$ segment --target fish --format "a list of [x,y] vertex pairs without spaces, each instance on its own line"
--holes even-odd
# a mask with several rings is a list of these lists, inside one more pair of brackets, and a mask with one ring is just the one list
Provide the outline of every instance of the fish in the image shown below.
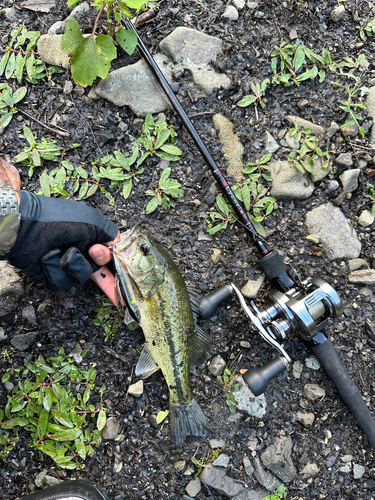
[[136,367],[135,375],[145,379],[160,368],[169,389],[169,413],[171,437],[176,446],[182,444],[189,435],[201,437],[212,430],[202,410],[194,397],[190,383],[190,370],[200,365],[206,360],[211,344],[210,338],[197,326],[195,321],[199,302],[198,297],[194,290],[188,288],[177,266],[169,254],[146,230],[141,229],[138,224],[121,235],[121,241],[113,246],[112,252],[116,275],[116,282],[119,308],[123,298],[130,314],[143,330],[146,342]]

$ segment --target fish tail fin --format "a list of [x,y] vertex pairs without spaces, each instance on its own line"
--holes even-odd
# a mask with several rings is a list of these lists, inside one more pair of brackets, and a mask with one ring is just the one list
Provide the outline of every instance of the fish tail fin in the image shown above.
[[205,434],[205,431],[211,432],[211,428],[202,410],[196,400],[192,399],[191,403],[184,405],[177,405],[171,402],[170,403],[170,415],[169,413],[172,439],[176,445],[182,444],[186,439],[190,435],[201,437]]

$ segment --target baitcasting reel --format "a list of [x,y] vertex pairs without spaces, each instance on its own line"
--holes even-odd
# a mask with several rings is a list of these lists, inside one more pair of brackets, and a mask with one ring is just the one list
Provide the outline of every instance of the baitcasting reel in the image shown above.
[[200,304],[200,313],[204,318],[208,318],[218,306],[222,302],[233,294],[237,296],[244,311],[253,325],[264,340],[275,347],[282,354],[262,367],[249,370],[242,376],[256,397],[266,390],[270,381],[290,366],[292,360],[279,342],[286,339],[287,334],[297,334],[305,341],[310,341],[326,327],[329,319],[334,318],[341,314],[343,309],[341,301],[336,291],[324,279],[315,278],[302,281],[300,286],[296,286],[285,292],[273,289],[266,295],[266,304],[262,309],[258,309],[252,300],[251,307],[247,304],[243,295],[234,284],[224,286],[215,291],[212,295],[202,298]]

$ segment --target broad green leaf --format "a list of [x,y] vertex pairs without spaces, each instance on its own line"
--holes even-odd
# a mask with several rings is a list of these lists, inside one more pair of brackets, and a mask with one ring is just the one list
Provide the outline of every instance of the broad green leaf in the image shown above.
[[35,167],[41,166],[41,159],[39,151],[35,148],[33,148],[32,151],[32,162]]
[[82,434],[82,430],[72,429],[68,429],[62,432],[55,433],[49,436],[50,440],[60,441],[62,442],[75,440],[77,438]]
[[238,103],[237,101],[237,106],[242,107],[246,107],[252,104],[256,101],[257,97],[255,96],[249,95],[242,98]]
[[91,184],[91,185],[86,195],[86,199],[87,198],[91,196],[94,195],[98,188],[99,187],[98,184]]
[[212,235],[223,229],[225,229],[227,227],[227,223],[225,222],[223,222],[219,224],[215,226],[213,226],[208,228],[208,232],[211,236]]
[[137,36],[134,30],[126,30],[126,31],[122,28],[120,28],[117,32],[116,37],[119,44],[127,54],[132,55],[137,45]]
[[163,151],[171,155],[177,155],[175,156],[181,155],[183,154],[181,150],[176,146],[168,144],[164,144],[159,148]]
[[45,387],[45,395],[43,399],[43,404],[44,408],[49,412],[53,404],[54,398],[54,394],[52,388],[48,387]]
[[2,117],[0,120],[0,127],[3,128],[4,128],[9,124],[13,117],[13,113],[10,112],[6,114],[2,116]]
[[30,146],[34,146],[36,139],[29,128],[25,125],[23,128],[23,130],[26,140],[29,142]]
[[267,154],[263,156],[262,157],[259,161],[260,166],[261,165],[266,163],[272,158],[272,154]]
[[2,76],[4,72],[7,65],[9,59],[10,53],[8,50],[3,56],[0,61],[0,76]]
[[351,120],[343,124],[340,128],[348,127],[354,125],[355,125],[356,122],[353,120]]
[[122,192],[122,196],[126,199],[128,198],[131,192],[132,186],[132,179],[128,179],[124,181]]
[[97,428],[98,430],[102,430],[104,427],[106,423],[106,412],[103,410],[101,410],[98,415],[97,422]]
[[5,421],[1,423],[1,428],[4,429],[12,429],[17,426],[23,426],[23,427],[29,424],[29,420],[25,418],[19,417],[14,417],[16,418]]
[[169,177],[171,172],[171,168],[169,167],[167,167],[162,173],[159,182],[159,186],[161,186],[162,187],[166,181],[167,181]]
[[14,103],[17,103],[22,100],[25,96],[27,92],[27,88],[25,87],[21,87],[15,91],[13,95],[13,99]]
[[88,190],[89,183],[87,182],[83,182],[79,190],[78,196],[78,200],[80,200],[84,199]]
[[251,197],[249,188],[247,184],[245,184],[242,189],[243,201],[245,208],[248,212],[250,209]]
[[296,51],[295,54],[293,62],[294,70],[297,72],[302,66],[305,62],[305,55],[304,50],[302,46],[299,46]]
[[43,172],[40,177],[40,181],[42,192],[44,196],[50,197],[51,193],[50,186],[50,179],[47,172]]
[[116,50],[112,38],[107,35],[100,35],[96,38],[91,35],[86,38],[83,37],[77,21],[73,17],[67,24],[65,34],[63,35],[61,47],[64,52],[73,52],[73,56],[70,61],[72,74],[74,80],[83,86],[91,85],[98,76],[104,79],[108,74],[111,65],[111,61],[116,58]]
[[[55,419],[56,420],[64,426],[69,428],[73,428],[74,426],[70,419],[68,417],[67,413],[63,412],[53,411],[52,414]],[[55,431],[56,432],[57,428]]]
[[25,401],[22,400],[11,409],[11,413],[17,412],[24,408],[27,404],[27,400]]
[[89,401],[91,391],[90,387],[86,387],[85,392],[84,390],[83,401],[85,403],[87,403],[88,399]]
[[159,148],[167,141],[171,134],[169,129],[166,129],[161,132],[156,141],[155,144],[154,148],[157,149]]
[[156,210],[156,209],[159,205],[159,201],[157,197],[155,195],[149,202],[146,207],[145,213],[148,214],[150,214]]
[[125,0],[125,2],[129,8],[138,9],[140,8],[147,3],[147,0]]
[[17,80],[19,84],[21,84],[23,77],[23,73],[26,62],[26,58],[21,55],[23,54],[19,53],[18,54],[16,58],[16,65],[14,73],[14,75]]
[[12,77],[15,67],[16,63],[16,59],[15,54],[13,51],[9,57],[9,59],[5,69],[5,78],[8,79]]
[[4,384],[9,380],[11,376],[11,372],[9,371],[7,372],[3,375],[1,380]]
[[48,425],[49,413],[49,411],[44,408],[42,408],[40,413],[39,415],[37,433],[39,439],[41,439],[46,433]]
[[216,202],[219,209],[223,214],[228,215],[229,213],[229,208],[227,203],[223,197],[224,196],[217,196],[216,198]]

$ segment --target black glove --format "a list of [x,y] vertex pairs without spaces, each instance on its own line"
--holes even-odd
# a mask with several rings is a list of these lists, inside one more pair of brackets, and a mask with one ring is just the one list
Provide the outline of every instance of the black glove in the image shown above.
[[85,203],[70,200],[50,198],[33,194],[26,191],[19,191],[20,201],[21,224],[15,245],[5,257],[10,264],[20,269],[33,281],[42,281],[49,290],[66,290],[75,285],[85,282],[99,268],[88,255],[88,249],[95,243],[101,243],[113,241],[118,234],[117,226]]

